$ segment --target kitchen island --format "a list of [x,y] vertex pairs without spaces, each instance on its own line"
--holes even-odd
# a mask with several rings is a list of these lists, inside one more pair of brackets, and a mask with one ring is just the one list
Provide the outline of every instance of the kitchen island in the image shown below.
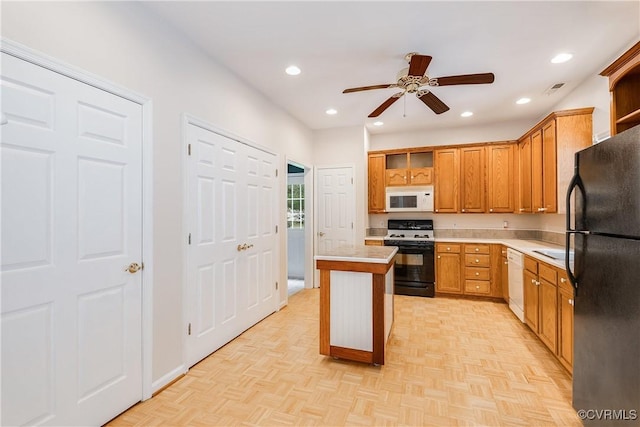
[[320,272],[320,354],[338,358],[380,365],[384,364],[385,349],[393,321],[393,273],[394,257],[399,248],[387,246],[343,246],[331,250],[321,251],[315,257],[316,267]]

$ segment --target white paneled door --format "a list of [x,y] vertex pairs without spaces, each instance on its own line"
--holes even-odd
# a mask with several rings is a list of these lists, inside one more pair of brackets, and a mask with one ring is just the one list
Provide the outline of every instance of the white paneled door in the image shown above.
[[318,167],[317,172],[317,211],[318,215],[317,224],[317,239],[319,251],[325,251],[343,245],[353,245],[355,237],[354,223],[355,209],[353,171],[353,167]]
[[187,162],[189,235],[187,277],[187,363],[191,366],[225,344],[277,309],[276,281],[279,269],[277,252],[278,242],[276,231],[277,215],[276,156],[219,134],[202,126],[188,121],[186,128],[190,154]]
[[7,123],[1,126],[2,236],[1,243],[2,425],[100,425],[140,400],[142,387],[141,364],[141,273],[125,270],[130,263],[141,263],[142,228],[141,159],[142,118],[140,105],[3,53],[1,77],[3,118]]

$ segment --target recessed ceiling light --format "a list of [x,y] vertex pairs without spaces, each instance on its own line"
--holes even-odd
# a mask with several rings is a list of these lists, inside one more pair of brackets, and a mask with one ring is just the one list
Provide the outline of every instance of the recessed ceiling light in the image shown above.
[[520,104],[520,105],[529,103],[531,100],[530,98],[525,97],[518,99],[516,102],[516,104]]
[[299,75],[301,72],[300,68],[294,65],[290,65],[292,66],[287,67],[285,71],[288,75],[293,75],[291,76]]
[[334,115],[337,114],[337,110],[333,109],[334,108],[330,108],[326,110],[326,114],[330,115]]
[[473,112],[469,111],[464,111],[466,112],[461,113],[461,117],[469,117],[473,115]]
[[562,53],[558,54],[554,57],[551,60],[552,63],[563,63],[569,61],[572,57],[573,55],[569,53]]
[[382,126],[384,123],[381,121],[377,121],[372,124],[375,126]]

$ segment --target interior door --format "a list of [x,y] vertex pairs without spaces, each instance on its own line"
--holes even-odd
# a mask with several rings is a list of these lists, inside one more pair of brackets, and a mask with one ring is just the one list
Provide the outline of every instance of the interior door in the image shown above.
[[189,233],[187,285],[188,321],[187,359],[190,366],[207,356],[277,309],[275,287],[278,268],[277,236],[275,231],[277,202],[275,169],[277,160],[274,155],[238,142],[196,124],[188,124],[187,139],[191,154],[188,159],[188,201]]
[[2,425],[101,425],[141,399],[142,391],[141,356],[141,271],[125,268],[131,263],[141,264],[142,252],[142,110],[140,105],[3,53],[2,58],[2,112],[8,123],[2,126],[2,318]]
[[355,212],[355,207],[353,177],[353,167],[336,167],[334,168],[317,168],[317,197],[318,209],[317,234],[318,250],[322,252],[343,245],[353,245],[355,238],[354,222]]

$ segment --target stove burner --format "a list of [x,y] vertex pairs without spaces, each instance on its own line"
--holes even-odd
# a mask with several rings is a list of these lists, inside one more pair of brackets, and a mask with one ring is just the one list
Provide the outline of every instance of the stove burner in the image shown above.
[[395,238],[403,238],[406,236],[403,234],[392,234],[388,237]]

